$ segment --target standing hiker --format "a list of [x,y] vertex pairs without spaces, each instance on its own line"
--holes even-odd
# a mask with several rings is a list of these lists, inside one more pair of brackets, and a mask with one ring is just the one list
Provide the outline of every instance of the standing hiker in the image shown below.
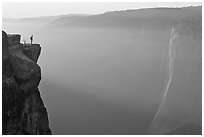
[[31,42],[32,45],[33,39],[33,34],[30,38]]

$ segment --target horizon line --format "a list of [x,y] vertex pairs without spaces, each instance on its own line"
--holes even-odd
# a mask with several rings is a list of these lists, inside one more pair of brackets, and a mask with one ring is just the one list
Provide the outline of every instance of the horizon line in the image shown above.
[[119,12],[126,11],[143,10],[156,9],[160,8],[173,9],[171,8],[176,9],[188,8],[193,7],[202,7],[202,2],[201,5],[184,6],[174,6],[176,7],[170,6],[161,6],[151,7],[147,8],[149,7],[137,8],[128,9],[114,10],[106,11],[101,13],[95,14],[78,13],[65,14],[51,15],[45,16],[41,16],[25,17],[20,17],[20,18],[18,17],[14,18],[16,17],[11,17],[1,18],[4,19],[28,19],[41,18],[45,18],[61,16],[66,16],[71,15],[69,16],[74,15],[72,16],[81,15],[85,15],[83,16],[88,15],[86,16],[91,15],[89,16],[94,15],[92,16],[96,15],[100,15],[113,12]]

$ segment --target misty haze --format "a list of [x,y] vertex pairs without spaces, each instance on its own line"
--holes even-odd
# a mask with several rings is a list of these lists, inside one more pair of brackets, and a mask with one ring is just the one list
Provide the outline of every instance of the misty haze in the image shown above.
[[128,135],[151,134],[202,134],[202,6],[175,8],[153,8],[129,10],[113,11],[95,15],[83,14],[71,14],[56,16],[25,18],[14,19],[10,18],[3,18],[2,29],[9,34],[21,34],[21,43],[30,43],[29,37],[33,35],[34,43],[40,44],[41,48],[41,52],[38,61],[41,71],[41,81],[39,87],[41,96],[48,113],[49,124],[52,134],[85,135]]

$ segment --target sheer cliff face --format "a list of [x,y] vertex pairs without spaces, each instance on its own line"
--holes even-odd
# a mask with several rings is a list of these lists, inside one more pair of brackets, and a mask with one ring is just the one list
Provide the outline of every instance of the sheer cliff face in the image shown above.
[[39,83],[41,79],[41,70],[37,63],[38,58],[41,50],[40,45],[36,44],[30,45],[24,45],[20,43],[20,35],[7,35],[3,30],[2,33],[2,91],[2,134],[51,134],[51,131],[49,127],[48,117],[47,112],[40,95],[38,88]]
[[151,134],[202,134],[202,20],[201,16],[193,16],[195,17],[190,17],[183,20],[173,27],[169,47],[169,69],[168,84],[165,85],[162,100],[159,108],[153,120],[149,130]]

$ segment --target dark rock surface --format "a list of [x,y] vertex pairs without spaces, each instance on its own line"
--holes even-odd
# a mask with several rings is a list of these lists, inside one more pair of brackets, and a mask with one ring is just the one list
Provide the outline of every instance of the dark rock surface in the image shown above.
[[13,35],[8,34],[7,37],[8,45],[15,45],[20,43],[21,36],[18,34],[11,34]]
[[51,134],[51,129],[50,131],[47,112],[40,95],[38,88],[39,83],[41,79],[41,70],[37,62],[41,49],[39,44],[28,45],[26,46],[20,43],[20,35],[7,35],[3,30],[2,35],[2,94],[2,134],[32,134],[30,135],[43,134],[41,135]]

